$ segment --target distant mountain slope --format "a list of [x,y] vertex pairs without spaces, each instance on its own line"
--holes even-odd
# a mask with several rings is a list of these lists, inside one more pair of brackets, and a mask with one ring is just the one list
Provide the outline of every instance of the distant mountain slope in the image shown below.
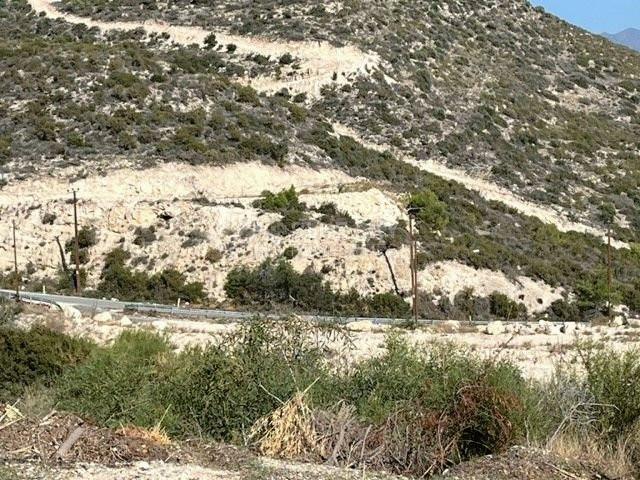
[[633,28],[629,28],[615,34],[611,34],[605,33],[602,35],[614,42],[628,47],[636,50],[640,51],[640,30]]

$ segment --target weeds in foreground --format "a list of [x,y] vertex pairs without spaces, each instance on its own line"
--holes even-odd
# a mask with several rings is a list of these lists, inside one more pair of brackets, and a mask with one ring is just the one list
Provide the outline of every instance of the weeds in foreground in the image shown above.
[[[344,330],[313,326],[297,318],[287,322],[257,319],[215,344],[175,353],[166,339],[144,331],[125,331],[110,347],[94,347],[83,356],[69,346],[76,346],[73,340],[37,330],[25,332],[24,352],[11,360],[24,370],[32,358],[55,351],[65,362],[53,363],[56,375],[46,376],[59,407],[110,426],[119,427],[132,435],[151,435],[161,440],[198,436],[249,445],[266,454],[285,457],[312,457],[334,465],[383,470],[406,475],[435,475],[456,462],[482,455],[499,453],[516,444],[545,446],[555,452],[570,451],[578,439],[593,442],[593,458],[611,465],[611,471],[624,471],[640,465],[640,352],[629,350],[625,354],[578,344],[584,375],[561,369],[552,380],[541,383],[526,380],[510,361],[488,360],[455,346],[432,344],[413,348],[399,337],[389,336],[384,354],[337,371],[325,355],[326,346],[341,340],[350,343]],[[36,406],[40,382],[27,390]]]

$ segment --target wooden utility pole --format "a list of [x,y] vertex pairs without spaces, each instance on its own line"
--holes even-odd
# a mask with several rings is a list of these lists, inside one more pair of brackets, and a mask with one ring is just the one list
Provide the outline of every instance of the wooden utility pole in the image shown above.
[[72,188],[73,198],[74,222],[74,233],[75,237],[74,242],[74,256],[75,260],[74,281],[74,285],[75,293],[78,294],[80,289],[79,264],[79,243],[78,230],[77,207],[77,198],[76,194],[77,190]]
[[611,320],[612,314],[611,298],[612,280],[612,267],[611,244],[611,228],[609,225],[607,232],[607,294],[608,310],[608,314],[609,320]]
[[12,220],[13,240],[14,262],[15,283],[16,295],[16,301],[20,301],[20,280],[18,267],[17,252],[16,231],[16,227],[15,220]]
[[417,253],[417,244],[414,233],[413,224],[413,218],[410,211],[409,214],[409,222],[410,244],[410,260],[411,280],[411,284],[413,300],[412,306],[413,308],[413,316],[414,326],[417,326],[418,322],[418,316],[417,293],[418,290],[417,285],[417,263],[416,259]]

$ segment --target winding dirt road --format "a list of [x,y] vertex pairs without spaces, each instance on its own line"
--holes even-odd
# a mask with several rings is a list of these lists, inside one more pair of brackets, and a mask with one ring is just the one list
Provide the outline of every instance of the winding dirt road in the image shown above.
[[[83,24],[105,31],[142,29],[149,34],[166,34],[176,43],[183,45],[197,44],[202,45],[209,34],[214,33],[219,44],[236,44],[238,54],[261,54],[276,58],[288,53],[300,59],[301,71],[309,74],[291,78],[279,78],[272,76],[263,76],[252,79],[238,79],[259,91],[273,93],[285,88],[294,93],[305,93],[312,98],[318,98],[322,86],[334,83],[347,83],[353,75],[369,75],[367,70],[381,65],[381,58],[375,53],[366,53],[353,46],[335,47],[325,42],[280,42],[268,38],[232,35],[219,31],[211,31],[198,27],[169,25],[158,21],[128,22],[120,21],[104,22],[59,11],[53,4],[53,0],[26,0],[37,13],[44,12],[49,18],[62,19],[73,24]],[[486,199],[498,201],[526,215],[535,217],[548,224],[553,224],[561,231],[573,231],[590,234],[606,240],[606,231],[591,226],[569,220],[565,214],[549,207],[537,205],[518,196],[509,190],[483,179],[433,161],[420,161],[400,154],[403,160],[437,176],[463,184],[467,188],[477,192]],[[350,128],[339,125],[333,125],[338,133],[351,136],[367,147],[378,150],[389,150],[388,146],[373,144],[367,141]],[[612,240],[614,248],[630,248],[626,242]]]
[[280,78],[269,76],[241,80],[257,90],[272,93],[285,88],[294,93],[304,92],[311,97],[319,97],[322,86],[333,83],[347,83],[351,76],[361,74],[368,75],[367,70],[377,67],[382,61],[377,54],[363,52],[354,46],[335,47],[326,42],[281,42],[261,37],[231,35],[222,31],[212,31],[198,27],[169,25],[159,21],[127,22],[121,21],[105,22],[60,11],[54,5],[53,0],[26,0],[36,13],[44,12],[48,18],[61,19],[73,24],[84,24],[90,27],[96,27],[104,32],[120,30],[127,31],[142,29],[149,34],[167,34],[176,44],[187,45],[193,44],[204,45],[205,40],[211,33],[215,34],[217,42],[223,45],[234,44],[237,48],[236,52],[241,55],[260,54],[276,59],[287,53],[300,60],[300,75],[294,77]]

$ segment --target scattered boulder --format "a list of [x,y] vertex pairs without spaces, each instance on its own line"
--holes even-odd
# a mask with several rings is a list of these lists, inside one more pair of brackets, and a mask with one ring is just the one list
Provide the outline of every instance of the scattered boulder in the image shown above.
[[65,318],[73,319],[75,320],[79,320],[83,317],[82,316],[81,312],[76,308],[68,304],[62,303],[60,303],[59,306],[62,311]]
[[111,322],[113,319],[112,315],[109,311],[105,311],[97,314],[93,317],[93,320],[97,322]]
[[448,330],[449,330],[453,332],[457,332],[459,331],[461,326],[461,322],[457,320],[448,320],[443,323],[443,325],[447,331]]
[[535,334],[535,332],[534,328],[530,325],[526,324],[521,324],[518,333],[520,335],[531,335]]
[[561,335],[563,332],[563,326],[561,325],[550,324],[546,332],[546,334],[551,335]]
[[544,334],[548,334],[550,329],[551,323],[545,320],[540,320],[536,328],[536,333]]
[[495,322],[490,322],[486,327],[486,333],[489,335],[497,335],[505,333],[505,327],[502,321],[493,321]]
[[347,325],[348,330],[353,331],[365,332],[369,332],[373,330],[374,326],[373,322],[368,320],[360,320],[362,321],[357,321],[349,323]]
[[133,322],[126,316],[122,316],[120,320],[120,326],[123,327],[128,327],[133,325]]
[[625,317],[621,315],[616,315],[611,322],[611,326],[619,327],[623,326],[627,324],[627,321]]
[[629,318],[627,321],[628,326],[635,328],[640,328],[640,318]]
[[510,324],[506,325],[505,330],[505,332],[511,334],[515,335],[519,335],[522,329],[523,325],[518,323],[513,323],[515,324]]

